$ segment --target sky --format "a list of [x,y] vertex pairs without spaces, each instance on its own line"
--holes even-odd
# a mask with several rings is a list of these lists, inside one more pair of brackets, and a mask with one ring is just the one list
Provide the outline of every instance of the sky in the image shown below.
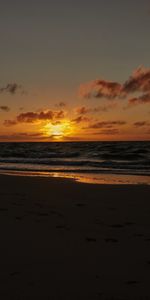
[[90,140],[150,140],[150,40],[149,36],[150,20],[150,0],[61,0],[50,1],[44,0],[1,0],[0,5],[0,34],[1,38],[0,51],[0,141],[67,141]]

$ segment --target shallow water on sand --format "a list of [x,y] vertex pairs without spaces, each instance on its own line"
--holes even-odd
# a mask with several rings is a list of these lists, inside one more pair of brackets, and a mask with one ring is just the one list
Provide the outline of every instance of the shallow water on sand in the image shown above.
[[68,179],[77,181],[78,182],[90,184],[96,184],[115,185],[150,185],[150,176],[131,175],[113,174],[103,174],[81,173],[77,173],[49,172],[35,172],[17,171],[1,170],[0,173],[1,174],[9,175],[14,176],[20,176],[39,177],[60,178]]

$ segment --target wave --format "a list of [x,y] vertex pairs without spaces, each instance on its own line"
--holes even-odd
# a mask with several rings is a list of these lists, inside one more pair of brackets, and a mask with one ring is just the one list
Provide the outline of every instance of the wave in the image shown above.
[[0,169],[19,170],[17,169],[36,171],[43,170],[51,172],[54,171],[63,172],[61,171],[70,172],[107,172],[109,173],[114,172],[138,174],[150,174],[150,142],[76,142],[66,143],[0,143]]

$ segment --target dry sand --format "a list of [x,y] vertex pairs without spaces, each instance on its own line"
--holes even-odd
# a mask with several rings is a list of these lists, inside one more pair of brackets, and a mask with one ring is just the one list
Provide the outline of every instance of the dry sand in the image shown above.
[[1,175],[0,180],[0,300],[13,299],[17,300],[28,299],[74,300],[87,299],[93,300],[106,299],[150,299],[150,186],[128,186],[94,185],[79,183],[64,179],[7,176]]

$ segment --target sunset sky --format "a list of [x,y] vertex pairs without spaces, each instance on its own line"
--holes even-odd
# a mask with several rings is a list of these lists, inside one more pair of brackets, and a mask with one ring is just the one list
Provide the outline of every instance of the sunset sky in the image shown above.
[[90,140],[150,140],[150,4],[149,0],[65,0],[26,0],[2,0],[0,4],[0,34],[1,38],[0,49],[0,66],[1,70],[0,83],[0,141],[67,141]]

